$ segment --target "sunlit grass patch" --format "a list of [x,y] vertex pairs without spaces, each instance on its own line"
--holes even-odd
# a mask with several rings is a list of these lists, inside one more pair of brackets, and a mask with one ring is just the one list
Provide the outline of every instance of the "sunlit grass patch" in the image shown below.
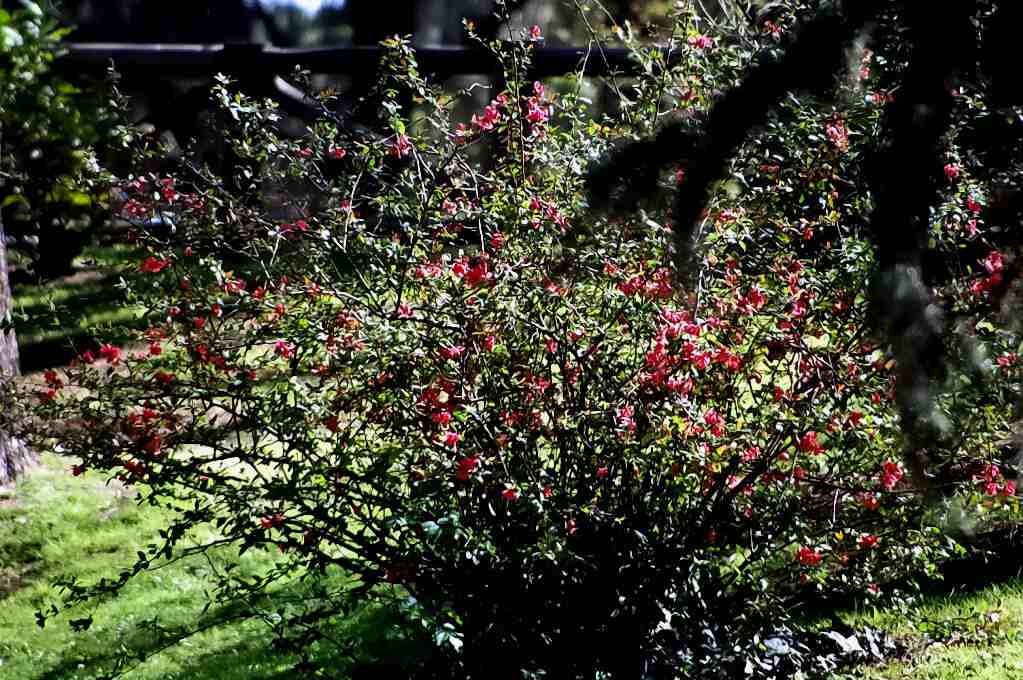
[[[274,551],[251,550],[239,557],[234,549],[220,549],[174,562],[135,577],[118,596],[66,612],[39,629],[35,613],[59,598],[52,581],[73,575],[85,583],[115,576],[130,565],[171,519],[174,511],[140,504],[131,488],[108,483],[96,473],[72,477],[67,460],[48,454],[14,491],[0,499],[0,678],[85,680],[98,677],[125,658],[135,659],[125,677],[137,680],[185,678],[236,679],[281,677],[300,660],[292,653],[270,649],[272,614],[282,605],[316,597],[308,585],[292,582],[273,590],[268,598],[239,602],[202,613],[216,576],[235,563],[232,575],[248,579],[267,572],[281,557]],[[406,637],[392,608],[384,600],[352,607],[330,622],[335,640],[357,640],[355,658],[328,644],[315,644],[312,658],[343,673],[355,663],[371,663],[395,652],[395,645],[414,651],[415,643]],[[94,621],[87,632],[75,633],[67,623],[88,617]],[[326,587],[342,587],[349,579],[336,571],[325,579]],[[162,649],[172,639],[205,626],[210,627]],[[211,538],[211,529],[198,527],[196,539]]]

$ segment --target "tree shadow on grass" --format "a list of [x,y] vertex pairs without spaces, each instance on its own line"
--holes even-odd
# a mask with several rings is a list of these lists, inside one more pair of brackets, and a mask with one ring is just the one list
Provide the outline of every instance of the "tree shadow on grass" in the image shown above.
[[[353,606],[346,615],[339,614],[337,622],[321,627],[326,635],[316,636],[304,655],[274,643],[274,633],[261,614],[241,605],[228,605],[212,610],[191,625],[162,627],[154,620],[142,622],[127,630],[123,623],[109,630],[118,636],[106,648],[114,651],[69,658],[35,676],[32,680],[66,680],[70,678],[110,678],[133,671],[145,677],[187,678],[197,680],[292,680],[297,677],[321,677],[348,680],[397,680],[409,677],[409,670],[427,657],[431,643],[421,630],[415,630],[403,618],[395,602],[377,600]],[[274,593],[275,598],[284,599],[303,594],[304,587],[297,585]],[[274,598],[270,598],[259,608],[264,612],[274,610]],[[175,670],[163,672],[156,669],[169,664]]]
[[15,329],[18,336],[22,372],[31,372],[66,364],[84,349],[94,344],[94,336],[101,331],[106,341],[122,344],[130,337],[131,331],[146,327],[146,322],[128,305],[124,289],[119,285],[122,277],[129,282],[135,277],[129,274],[87,272],[95,276],[75,280],[74,276],[43,287],[26,288],[18,292],[14,305]]

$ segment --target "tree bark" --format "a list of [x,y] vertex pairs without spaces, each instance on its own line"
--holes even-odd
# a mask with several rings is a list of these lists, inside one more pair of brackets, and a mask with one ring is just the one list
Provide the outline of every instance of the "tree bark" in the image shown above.
[[[6,239],[3,227],[2,217],[0,217],[0,486],[10,483],[24,470],[30,459],[30,454],[25,444],[14,436],[11,429],[16,412],[17,403],[14,391],[14,379],[19,375],[19,361],[17,341],[11,322],[12,300],[8,273],[6,253]],[[0,154],[2,154],[2,137],[0,137]]]

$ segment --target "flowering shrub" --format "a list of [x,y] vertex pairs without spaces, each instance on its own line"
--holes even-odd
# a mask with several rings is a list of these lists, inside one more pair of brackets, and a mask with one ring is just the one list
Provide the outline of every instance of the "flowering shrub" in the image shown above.
[[[67,605],[110,591],[163,558],[207,547],[184,547],[191,526],[209,522],[218,528],[217,544],[282,552],[282,566],[258,584],[224,579],[214,596],[227,600],[290,578],[317,578],[337,568],[355,577],[352,596],[396,590],[414,596],[411,614],[436,634],[437,654],[422,670],[425,677],[663,677],[782,672],[761,641],[781,626],[791,605],[827,593],[877,594],[894,579],[925,571],[958,547],[945,529],[968,508],[979,522],[994,522],[1016,511],[1015,484],[990,433],[1007,429],[1008,404],[1018,384],[1017,334],[1000,328],[990,303],[1010,254],[964,261],[940,294],[961,319],[976,358],[974,374],[953,370],[939,409],[956,430],[934,447],[931,476],[943,500],[928,500],[904,466],[892,402],[897,366],[875,336],[865,293],[874,262],[863,226],[869,199],[857,160],[874,139],[879,108],[866,62],[835,108],[796,98],[734,160],[731,179],[711,199],[700,227],[703,248],[693,288],[683,288],[667,265],[672,238],[664,199],[654,199],[635,215],[610,218],[589,213],[581,189],[586,168],[618,139],[640,133],[668,109],[693,123],[751,58],[747,49],[701,33],[682,15],[677,62],[668,67],[639,48],[646,70],[619,119],[593,120],[571,82],[525,83],[531,42],[506,48],[509,87],[466,124],[452,125],[446,100],[422,79],[408,45],[394,39],[380,82],[382,136],[356,136],[328,114],[297,142],[276,134],[274,107],[217,85],[221,131],[242,160],[235,177],[218,178],[198,164],[177,178],[141,175],[125,181],[120,215],[141,225],[156,215],[176,225],[172,239],[139,228],[137,239],[152,251],[139,265],[152,284],[137,291],[153,323],[134,347],[85,347],[74,367],[49,376],[37,396],[40,416],[63,421],[59,445],[85,469],[98,469],[140,489],[142,500],[180,508],[180,519],[114,583],[65,584]],[[952,256],[985,238],[980,183],[950,146],[946,216],[934,224],[935,250]],[[322,642],[339,604],[327,597],[277,609],[277,638],[299,646]],[[770,47],[784,30],[774,22],[754,38]],[[471,150],[488,141],[496,154],[481,165]],[[659,180],[668,189],[687,178],[680,167]],[[400,114],[405,92],[419,103],[410,120]],[[270,186],[293,187],[283,200],[267,200]]]

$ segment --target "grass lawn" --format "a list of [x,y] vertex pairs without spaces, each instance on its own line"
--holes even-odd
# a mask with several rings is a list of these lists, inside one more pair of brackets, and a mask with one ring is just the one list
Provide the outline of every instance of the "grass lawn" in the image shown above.
[[[257,574],[272,564],[275,555],[252,550],[240,558],[232,551],[215,552],[209,561],[199,558],[183,560],[135,578],[119,597],[106,600],[88,610],[70,611],[40,629],[35,622],[35,612],[56,598],[52,580],[73,574],[85,582],[118,575],[155,536],[168,511],[136,504],[132,490],[106,484],[100,475],[71,476],[66,460],[48,454],[12,492],[0,497],[0,677],[4,680],[82,680],[100,677],[119,648],[147,655],[160,643],[148,621],[155,619],[166,629],[188,629],[199,623],[212,570],[237,562],[236,574]],[[292,669],[298,657],[269,650],[270,628],[259,615],[199,633],[137,665],[123,677],[135,680],[213,679],[232,680],[295,677]],[[353,666],[371,667],[378,659],[404,655],[410,644],[386,608],[368,606],[337,623],[336,639],[359,639],[355,661],[337,655],[336,649],[319,649],[317,659],[335,670],[330,677],[346,677]],[[88,632],[72,632],[67,621],[92,615],[94,623]],[[270,608],[257,604],[250,613],[274,616]]]
[[[110,666],[113,651],[124,648],[149,655],[159,641],[146,622],[157,617],[161,625],[172,630],[196,625],[212,570],[236,561],[240,573],[255,574],[272,565],[275,555],[251,550],[240,558],[227,550],[213,555],[209,562],[197,558],[174,563],[136,578],[120,597],[104,601],[87,611],[71,611],[39,629],[34,614],[55,598],[52,580],[72,574],[85,581],[112,576],[128,565],[166,519],[167,510],[138,505],[131,489],[107,484],[99,474],[70,475],[66,459],[47,454],[14,490],[0,496],[0,680],[83,680],[99,678]],[[870,608],[842,613],[841,618],[854,627],[868,626],[892,632],[906,650],[903,658],[882,666],[865,667],[839,677],[866,680],[909,678],[916,680],[1023,679],[1023,583],[1012,581],[968,593],[927,596],[905,611]],[[297,657],[269,650],[270,628],[258,615],[197,634],[141,662],[123,677],[135,680],[256,680],[291,677]],[[414,644],[386,610],[366,608],[337,623],[339,637],[358,641],[361,657],[356,663],[321,649],[318,660],[335,669],[330,677],[347,677],[356,664],[367,670],[376,660],[414,655]],[[95,618],[90,631],[74,633],[66,622],[89,615]],[[372,674],[364,677],[401,677]]]
[[905,611],[890,609],[867,609],[845,613],[840,617],[854,627],[866,626],[891,632],[905,649],[901,659],[881,665],[866,667],[840,677],[867,680],[961,680],[967,678],[981,680],[1000,680],[1023,679],[1023,583],[1015,580],[996,584],[971,592],[926,595]]
[[129,281],[142,279],[135,266],[142,256],[138,250],[122,245],[91,245],[75,261],[76,272],[72,275],[37,285],[14,285],[14,320],[19,342],[22,370],[28,372],[66,364],[76,353],[76,346],[89,343],[96,331],[102,331],[113,341],[123,338],[125,329],[145,326],[138,317],[138,309],[125,305],[126,293],[121,285],[122,277]]

